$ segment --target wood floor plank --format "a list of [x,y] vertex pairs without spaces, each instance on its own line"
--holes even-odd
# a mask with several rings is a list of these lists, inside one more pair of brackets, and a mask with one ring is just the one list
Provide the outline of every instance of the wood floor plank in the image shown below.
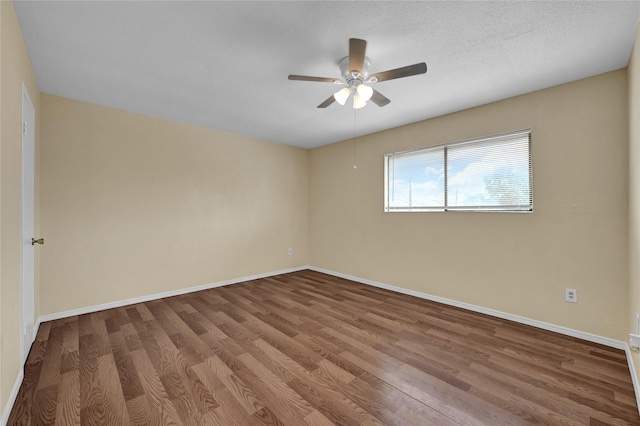
[[116,424],[125,426],[130,424],[127,407],[122,388],[115,361],[112,354],[108,354],[99,357],[97,361],[97,372],[100,386],[104,400],[106,424]]
[[56,416],[58,392],[58,387],[57,384],[37,389],[35,393],[32,412],[32,424],[37,425],[54,425],[56,421]]
[[104,400],[103,395],[104,389],[101,388],[98,373],[98,364],[99,352],[94,333],[80,336],[79,341],[79,364],[81,415],[81,423],[102,423],[106,422]]
[[[265,407],[258,400],[256,396],[250,391],[248,387],[239,384],[239,380],[233,377],[232,372],[223,375],[225,381],[221,380],[217,373],[221,372],[211,365],[205,362],[194,366],[193,370],[202,382],[216,398],[220,405],[216,410],[219,418],[223,420],[222,424],[237,424],[241,425],[250,423],[250,417],[257,411]],[[229,387],[229,383],[234,383],[230,386]]]
[[111,353],[111,347],[108,330],[104,319],[102,317],[106,314],[100,315],[98,314],[93,316],[93,334],[95,337],[94,341],[96,345],[97,352],[99,356],[105,355]]
[[303,418],[304,424],[308,426],[331,426],[335,424],[332,422],[319,412],[317,410],[313,410],[312,412]]
[[252,331],[258,336],[271,345],[285,354],[310,371],[316,370],[317,366],[316,362],[320,361],[321,357],[297,343],[293,338],[288,336],[275,328],[270,324],[249,320],[244,323],[248,329]]
[[24,376],[7,425],[233,425],[391,425],[401,426],[418,425],[640,425],[636,398],[624,351],[497,318],[307,270],[41,323],[25,365]]
[[[313,374],[314,378],[319,382],[324,384],[325,395],[333,400],[340,401],[343,405],[349,405],[352,407],[359,407],[364,410],[366,414],[358,409],[354,417],[363,422],[371,423],[390,424],[401,426],[405,426],[409,424],[403,419],[395,414],[398,407],[391,403],[388,392],[391,388],[382,390],[381,388],[373,389],[365,383],[357,379],[352,380],[347,383],[342,383],[335,373],[335,370],[323,369],[318,369]],[[384,402],[378,397],[380,390],[385,395]],[[331,393],[326,393],[326,389],[331,389]]]
[[251,355],[247,353],[237,357],[257,379],[251,385],[266,399],[270,402],[269,408],[281,419],[291,424],[300,423],[304,417],[310,413],[313,409],[303,398],[289,387],[285,381],[277,376],[258,361]]
[[376,377],[365,372],[347,387],[347,394],[354,395],[353,398],[365,398],[376,400],[376,396],[381,394],[384,395],[385,405],[391,410],[395,409],[396,415],[412,425],[418,417],[421,418],[421,425],[427,424],[440,425],[456,425],[460,424],[446,415],[424,404]]
[[132,426],[145,425],[149,424],[151,419],[154,418],[152,411],[150,407],[147,399],[144,394],[139,396],[128,400],[126,402],[129,419]]
[[286,374],[280,374],[281,377],[310,403],[312,407],[325,417],[334,420],[348,418],[363,424],[376,424],[376,420],[367,415],[362,408],[358,409],[356,404],[348,398],[333,389],[333,382],[348,383],[354,377],[345,371],[339,372],[340,368],[328,363],[321,365],[325,360],[320,361],[314,372],[310,372],[283,353],[260,339],[252,343],[258,350],[265,355],[267,360],[272,360],[269,365],[278,364],[270,369],[275,372],[285,370]]
[[182,425],[183,423],[169,398],[165,389],[153,366],[149,357],[144,350],[139,350],[131,353],[132,360],[137,371],[142,384],[150,411],[147,418],[150,424]]
[[178,374],[187,393],[187,397],[193,401],[198,411],[202,415],[214,411],[219,405],[212,393],[207,389],[197,375],[196,375],[187,359],[182,356],[180,352],[174,354],[176,355],[175,363]]
[[64,325],[53,328],[50,333],[50,337],[47,341],[47,346],[46,353],[43,359],[42,369],[36,389],[39,389],[59,384],[63,351],[63,329]]
[[144,393],[139,379],[138,374],[133,365],[125,339],[121,331],[110,333],[109,336],[112,347],[112,351],[116,366],[125,401],[136,398]]
[[52,322],[44,322],[46,323],[41,323],[36,333],[35,341],[39,341],[41,342],[46,341],[48,340]]
[[[13,424],[26,425],[31,424],[34,398],[36,387],[39,381],[44,358],[46,354],[47,340],[40,340],[36,339],[29,353],[24,369],[24,377],[8,420],[8,424]],[[50,326],[47,328],[46,335],[49,335]]]
[[76,369],[62,375],[57,402],[57,407],[55,419],[55,424],[62,426],[80,425],[80,385],[79,370]]
[[[219,377],[220,381],[224,386],[244,408],[250,414],[254,414],[266,408],[265,403],[259,399],[254,390],[249,383],[246,383],[234,373],[230,375]],[[243,370],[239,370],[238,373],[242,374]]]

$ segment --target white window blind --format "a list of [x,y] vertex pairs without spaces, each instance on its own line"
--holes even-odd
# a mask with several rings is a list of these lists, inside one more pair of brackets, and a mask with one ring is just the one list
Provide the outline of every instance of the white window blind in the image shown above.
[[391,183],[388,203],[390,208],[402,210],[414,208],[429,209],[427,208],[443,209],[445,205],[444,186],[444,152],[442,148],[395,155],[390,158],[391,163],[389,167]]
[[532,211],[532,169],[530,153],[530,130],[405,152],[388,154],[385,157],[386,176],[385,181],[385,211],[420,211],[467,210],[490,211]]

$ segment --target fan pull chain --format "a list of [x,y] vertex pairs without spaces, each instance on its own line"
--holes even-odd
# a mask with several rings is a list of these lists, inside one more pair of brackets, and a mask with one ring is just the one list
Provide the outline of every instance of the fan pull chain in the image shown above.
[[357,113],[357,109],[353,108],[354,114],[354,126],[353,147],[353,169],[357,171],[357,162],[356,143],[357,145],[356,137],[356,133]]

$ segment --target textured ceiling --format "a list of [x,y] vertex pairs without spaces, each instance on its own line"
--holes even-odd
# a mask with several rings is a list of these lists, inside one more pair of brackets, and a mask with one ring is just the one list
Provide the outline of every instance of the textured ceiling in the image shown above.
[[325,110],[315,107],[338,89],[330,83],[287,81],[288,73],[339,78],[338,61],[347,54],[349,37],[367,39],[367,56],[372,60],[371,73],[425,61],[429,71],[424,75],[378,83],[374,87],[393,101],[382,109],[371,103],[357,111],[355,133],[360,136],[625,67],[628,62],[640,14],[640,2],[312,2],[308,1],[290,2],[177,2],[15,1],[15,7],[41,91],[78,100],[306,148],[314,147],[354,137],[354,109],[335,103]]

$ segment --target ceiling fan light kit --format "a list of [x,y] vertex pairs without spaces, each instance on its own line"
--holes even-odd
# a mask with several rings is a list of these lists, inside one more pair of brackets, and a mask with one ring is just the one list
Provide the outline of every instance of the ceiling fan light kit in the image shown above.
[[353,96],[353,109],[358,109],[363,108],[367,104],[365,100],[360,97],[361,96],[356,93]]
[[362,100],[366,101],[370,100],[373,94],[373,90],[371,87],[364,85],[366,84],[361,84],[356,87],[356,91],[358,95]]
[[335,99],[340,105],[344,105],[346,102],[351,93],[351,89],[348,87],[344,87],[333,95]]
[[363,108],[369,99],[380,107],[387,105],[390,100],[367,84],[369,84],[426,73],[427,67],[424,62],[374,74],[370,76],[369,71],[371,60],[365,56],[366,46],[366,40],[351,38],[349,42],[349,55],[341,59],[339,63],[342,79],[296,75],[289,75],[288,79],[301,81],[324,82],[347,85],[335,93],[319,105],[318,108],[326,108],[335,101],[341,105],[345,104],[349,96],[353,95],[353,109]]

